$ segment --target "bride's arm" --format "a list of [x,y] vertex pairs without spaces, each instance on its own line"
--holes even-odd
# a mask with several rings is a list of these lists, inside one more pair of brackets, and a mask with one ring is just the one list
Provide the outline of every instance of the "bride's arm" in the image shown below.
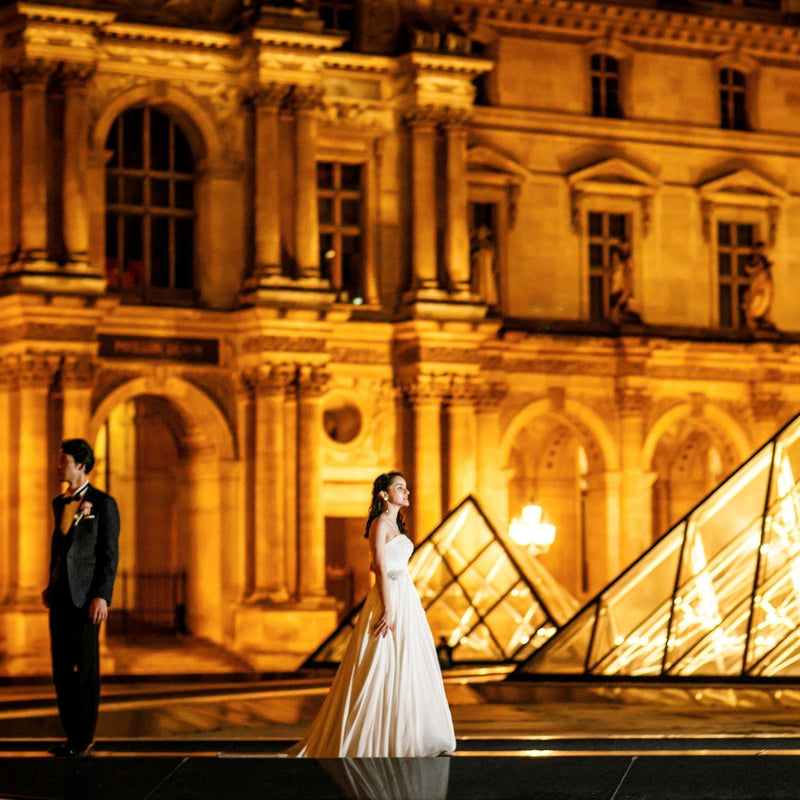
[[383,613],[373,628],[373,633],[377,636],[384,637],[394,626],[394,616],[389,593],[389,585],[386,566],[386,557],[385,552],[386,540],[389,527],[381,518],[376,518],[371,525],[369,538],[372,564],[372,568],[376,577],[376,581],[384,607]]

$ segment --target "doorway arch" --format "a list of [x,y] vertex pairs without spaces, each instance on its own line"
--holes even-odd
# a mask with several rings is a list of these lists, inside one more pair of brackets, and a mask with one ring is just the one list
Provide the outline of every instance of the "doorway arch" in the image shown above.
[[618,539],[618,531],[611,530],[609,508],[613,508],[616,498],[609,496],[608,472],[617,465],[617,453],[611,436],[589,409],[569,400],[559,409],[554,409],[548,399],[529,404],[514,417],[503,438],[502,453],[507,477],[508,515],[514,517],[525,504],[534,502],[542,507],[546,521],[556,524],[556,539],[546,554],[538,557],[557,580],[579,599],[590,596],[607,582],[616,566],[609,555],[615,549],[608,544]]
[[[174,622],[191,634],[221,643],[230,637],[222,611],[229,600],[239,598],[242,583],[237,565],[241,552],[241,531],[235,511],[238,496],[237,471],[231,468],[236,456],[234,436],[222,412],[208,395],[182,378],[142,376],[118,386],[95,405],[88,432],[98,454],[95,481],[115,495],[121,511],[120,571],[140,577],[126,586],[129,596],[114,599],[132,609],[145,607],[144,594],[159,576],[186,574],[183,608],[167,609],[162,613],[183,615]],[[221,532],[225,519],[225,548]]]

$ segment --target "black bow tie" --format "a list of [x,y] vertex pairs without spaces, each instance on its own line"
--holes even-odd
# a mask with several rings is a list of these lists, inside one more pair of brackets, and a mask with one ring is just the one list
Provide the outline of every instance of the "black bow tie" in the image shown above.
[[83,494],[78,494],[73,496],[67,497],[62,496],[62,499],[65,504],[82,500],[83,498]]

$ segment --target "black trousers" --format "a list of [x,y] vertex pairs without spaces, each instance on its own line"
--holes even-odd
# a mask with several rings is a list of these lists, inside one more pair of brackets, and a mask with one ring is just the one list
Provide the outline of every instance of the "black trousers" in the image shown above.
[[89,621],[87,608],[78,609],[68,600],[51,605],[49,619],[53,676],[61,722],[69,745],[78,751],[87,748],[93,741],[98,715],[100,691],[99,656],[99,626]]

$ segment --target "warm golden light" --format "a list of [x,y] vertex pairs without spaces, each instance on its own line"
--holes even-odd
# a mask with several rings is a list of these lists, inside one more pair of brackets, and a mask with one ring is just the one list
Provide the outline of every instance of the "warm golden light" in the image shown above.
[[521,513],[513,518],[509,527],[509,535],[514,542],[523,547],[532,547],[538,552],[545,552],[555,541],[556,528],[554,524],[542,522],[542,510],[541,506],[530,504],[524,507]]

